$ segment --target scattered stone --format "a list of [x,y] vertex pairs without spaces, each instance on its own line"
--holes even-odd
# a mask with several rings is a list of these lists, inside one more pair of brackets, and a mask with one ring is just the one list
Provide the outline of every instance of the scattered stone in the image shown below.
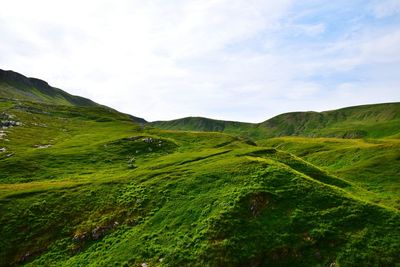
[[[143,137],[144,136],[134,136],[126,138],[127,140],[131,141],[135,141]],[[144,142],[144,139],[143,140]]]
[[33,123],[31,124],[38,127],[42,127],[46,128],[47,126],[47,124],[43,123]]
[[150,137],[148,138],[141,139],[146,143],[153,143],[154,141],[154,139]]
[[104,236],[105,236],[108,231],[118,226],[120,224],[116,221],[114,221],[114,222],[108,225],[104,226],[99,226],[92,230],[91,235],[93,240],[98,240]]
[[329,267],[335,267],[336,266],[336,262],[331,262],[333,263],[330,263]]
[[88,235],[87,236],[87,232],[82,232],[84,233],[75,234],[73,238],[73,241],[77,242],[81,242],[87,239]]
[[128,162],[128,168],[132,168],[130,169],[135,168],[136,168],[138,167],[134,164],[136,159],[133,157],[129,159]]
[[35,148],[41,149],[48,148],[52,146],[51,144],[47,144],[45,145],[34,145]]
[[1,113],[0,115],[0,119],[5,120],[10,120],[15,118],[15,115],[10,114],[6,113]]
[[142,262],[141,267],[147,267],[149,266],[145,263],[143,263]]
[[97,240],[104,236],[106,231],[108,230],[108,227],[96,227],[96,228],[92,230],[92,238],[95,240]]
[[0,153],[2,153],[6,151],[6,148],[2,147],[4,148],[0,148]]
[[20,126],[23,124],[17,121],[9,120],[2,120],[0,123],[0,127],[4,129],[5,129],[16,126]]
[[14,155],[14,153],[10,153],[5,155],[7,156],[5,157],[10,157]]

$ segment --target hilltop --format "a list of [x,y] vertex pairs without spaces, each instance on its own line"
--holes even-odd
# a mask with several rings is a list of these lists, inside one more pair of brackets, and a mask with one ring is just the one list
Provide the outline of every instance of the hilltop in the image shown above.
[[[193,117],[184,122],[187,128],[182,131],[158,129],[156,124],[147,125],[131,116],[98,104],[78,104],[62,97],[50,98],[54,92],[64,95],[58,91],[25,94],[26,86],[15,82],[13,87],[3,82],[0,86],[0,112],[3,123],[0,136],[0,266],[273,266],[395,266],[400,260],[400,198],[399,177],[400,143],[397,134],[398,104],[372,106],[341,111],[338,120],[325,112],[321,135],[347,132],[354,129],[366,131],[369,138],[316,138],[291,136],[267,138],[265,127],[274,137],[302,132],[306,136],[320,133],[315,124],[300,123],[294,118],[293,123],[300,126],[291,133],[283,132],[291,126],[292,120],[275,119],[280,126],[217,121]],[[249,128],[254,130],[255,142],[242,136]]]

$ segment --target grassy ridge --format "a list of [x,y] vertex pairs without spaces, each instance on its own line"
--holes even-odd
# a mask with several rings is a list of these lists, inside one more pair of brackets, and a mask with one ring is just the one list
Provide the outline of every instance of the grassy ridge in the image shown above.
[[323,168],[331,173],[350,181],[364,188],[373,193],[371,200],[377,203],[383,203],[400,210],[400,143],[398,139],[374,139],[354,140],[331,138],[313,138],[291,137],[282,137],[280,138],[266,139],[259,142],[260,145],[269,146],[295,154],[305,160]]
[[400,134],[400,103],[388,103],[381,104],[358,106],[323,112],[297,112],[282,114],[258,124],[215,120],[198,117],[191,117],[169,121],[158,121],[150,123],[152,126],[163,129],[194,131],[202,131],[223,132],[242,136],[246,136],[257,140],[267,138],[281,136],[331,137],[348,138],[363,138],[367,137],[374,138],[397,136]]
[[10,99],[18,99],[39,102],[53,104],[83,106],[99,106],[98,104],[88,99],[82,97],[70,95],[70,94],[60,89],[52,87],[46,82],[42,80],[34,78],[28,78],[21,74],[11,71],[0,70],[0,97]]

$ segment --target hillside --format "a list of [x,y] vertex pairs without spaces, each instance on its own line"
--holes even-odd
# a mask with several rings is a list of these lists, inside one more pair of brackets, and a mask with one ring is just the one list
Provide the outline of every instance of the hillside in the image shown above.
[[400,135],[400,103],[386,103],[384,104],[379,104],[350,107],[331,111],[319,112],[295,112],[283,114],[277,116],[258,124],[215,120],[198,117],[192,117],[169,121],[158,121],[150,123],[152,126],[163,129],[178,130],[201,131],[223,132],[233,134],[259,139],[282,136],[334,137],[345,138],[384,137]]
[[277,116],[260,124],[259,126],[266,129],[268,137],[275,136],[294,136],[325,137],[357,138],[372,137],[384,137],[396,135],[400,133],[400,103],[385,103],[381,104],[368,105],[349,107],[331,111],[319,112],[302,112],[288,113]]
[[[100,105],[86,106],[47,101],[30,97],[26,100],[0,97],[0,113],[8,122],[0,131],[0,266],[295,266],[396,266],[400,261],[399,164],[400,157],[398,139],[352,139],[284,137],[258,140],[257,144],[237,135],[247,127],[254,128],[251,124],[218,123],[225,130],[234,133],[180,131],[143,127],[130,116]],[[213,119],[203,124],[201,119],[195,119],[190,127],[216,130]],[[378,132],[392,133],[391,131],[373,128]],[[20,89],[8,89],[17,95]]]
[[70,105],[79,106],[98,106],[98,104],[86,98],[71,95],[60,89],[52,87],[45,81],[35,78],[29,78],[16,72],[1,70],[0,68],[0,97],[10,99],[16,99],[52,104]]
[[[109,110],[112,112],[117,112],[108,107],[102,106],[89,99],[72,95],[60,89],[51,86],[45,81],[35,78],[29,78],[19,73],[12,71],[5,71],[0,69],[0,98],[3,102],[6,100],[19,100],[54,105],[61,105],[83,107],[101,107]],[[142,124],[147,123],[145,119],[129,115],[133,121]],[[4,120],[8,118],[0,118]]]

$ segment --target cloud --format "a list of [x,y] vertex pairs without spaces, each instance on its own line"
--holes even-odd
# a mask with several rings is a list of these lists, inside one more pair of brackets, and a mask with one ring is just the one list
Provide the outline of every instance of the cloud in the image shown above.
[[380,1],[375,1],[371,4],[371,8],[374,15],[379,18],[382,18],[394,15],[400,13],[400,1],[398,0],[378,0]]
[[[7,68],[44,79],[72,93],[82,95],[125,112],[151,120],[168,119],[192,115],[198,115],[233,120],[260,121],[284,111],[331,108],[349,103],[341,92],[345,91],[354,98],[351,104],[359,104],[377,99],[391,101],[400,98],[398,92],[378,90],[390,83],[390,89],[400,84],[399,80],[390,69],[399,69],[400,32],[396,30],[397,22],[381,24],[378,17],[373,22],[360,19],[358,14],[342,13],[341,4],[329,4],[329,9],[311,0],[302,2],[304,6],[297,6],[294,1],[233,0],[149,1],[108,0],[86,1],[15,0],[3,2],[0,12],[0,68]],[[363,92],[356,87],[367,85],[371,89]],[[348,10],[357,10],[357,6],[353,6]],[[340,29],[335,26],[341,22]]]

